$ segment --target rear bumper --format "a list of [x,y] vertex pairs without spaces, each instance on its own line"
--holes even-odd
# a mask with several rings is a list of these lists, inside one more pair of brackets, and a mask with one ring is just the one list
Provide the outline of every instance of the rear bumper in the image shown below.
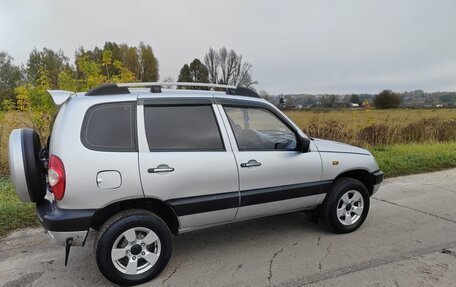
[[80,209],[82,210],[64,209],[58,208],[55,201],[51,202],[45,199],[44,199],[36,204],[38,218],[41,223],[46,230],[51,231],[73,231],[88,230],[90,226],[91,219],[94,214],[96,210],[92,209]]
[[38,219],[44,228],[55,241],[60,245],[65,245],[68,238],[73,238],[73,245],[83,245],[89,229],[92,216],[93,216],[96,210],[74,210],[57,208],[55,201],[51,202],[45,199],[44,199],[36,204],[37,214]]

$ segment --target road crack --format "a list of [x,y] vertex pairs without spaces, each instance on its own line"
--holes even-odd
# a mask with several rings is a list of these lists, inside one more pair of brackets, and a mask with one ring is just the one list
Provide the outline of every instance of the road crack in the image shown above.
[[330,242],[326,250],[327,250],[326,255],[325,253],[325,258],[328,257],[331,252],[331,250],[332,242]]
[[310,284],[314,284],[318,282],[332,278],[334,278],[352,273],[385,265],[392,263],[410,259],[421,256],[437,252],[442,252],[442,250],[448,250],[456,247],[456,241],[453,241],[436,246],[420,249],[418,249],[403,253],[365,261],[322,272],[309,275],[284,282],[280,286],[298,287]]
[[269,273],[267,278],[268,280],[269,286],[274,286],[273,285],[271,285],[272,277],[272,267],[274,260],[279,253],[283,252],[284,248],[281,248],[281,249],[275,252],[269,261]]
[[446,254],[452,255],[452,256],[456,257],[456,252],[453,251],[449,249],[444,248],[444,249],[441,250],[441,253]]
[[449,222],[456,223],[456,220],[454,220],[441,216],[428,212],[424,211],[411,207],[410,207],[396,203],[386,200],[377,198],[375,197],[370,197],[373,199],[393,205],[411,210],[424,214],[430,216],[444,220]]
[[164,279],[161,284],[162,284],[162,285],[166,282],[176,273],[178,268],[179,268],[181,264],[180,264],[176,266],[169,276]]

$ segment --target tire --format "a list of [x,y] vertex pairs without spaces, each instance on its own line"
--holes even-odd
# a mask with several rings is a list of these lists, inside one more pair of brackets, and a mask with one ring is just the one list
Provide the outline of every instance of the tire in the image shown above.
[[13,130],[9,139],[9,160],[10,172],[16,192],[21,200],[24,202],[38,202],[43,199],[46,193],[46,173],[43,161],[40,159],[41,143],[37,132],[32,129],[25,128]]
[[129,286],[140,284],[149,281],[159,275],[167,265],[171,256],[172,250],[172,238],[170,230],[163,220],[153,213],[148,211],[137,209],[133,209],[118,213],[109,219],[100,229],[94,243],[94,248],[97,264],[102,274],[110,281],[118,285]]
[[370,202],[370,197],[366,186],[358,180],[350,178],[340,178],[335,181],[332,186],[330,191],[323,202],[321,214],[322,220],[332,232],[339,233],[347,233],[355,231],[362,225],[366,218],[369,210]]

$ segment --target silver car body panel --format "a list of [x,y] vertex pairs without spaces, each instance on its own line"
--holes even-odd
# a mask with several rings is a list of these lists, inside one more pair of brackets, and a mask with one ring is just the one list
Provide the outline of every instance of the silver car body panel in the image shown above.
[[[138,132],[139,154],[139,165],[143,188],[145,196],[159,199],[163,201],[174,199],[207,195],[215,197],[219,194],[237,192],[237,194],[239,189],[238,178],[238,173],[234,156],[232,152],[230,143],[227,139],[226,130],[219,125],[221,134],[225,147],[226,151],[183,151],[153,152],[149,151],[145,130],[144,117],[144,105],[138,104]],[[231,208],[217,211],[212,211],[203,218],[202,213],[190,214],[183,216],[180,220],[180,228],[187,228],[196,225],[203,225],[234,220],[238,208]],[[175,170],[167,173],[149,173],[148,169],[157,167],[160,165],[167,165]],[[216,105],[212,105],[217,120],[220,124],[220,115],[215,106]],[[160,100],[164,97],[157,97],[151,100],[152,105],[155,100]],[[166,97],[173,98],[180,99],[175,97]]]
[[[104,207],[111,203],[127,199],[143,197],[138,168],[138,154],[134,152],[103,152],[90,150],[81,143],[81,129],[85,112],[92,106],[100,103],[113,102],[135,101],[137,97],[130,95],[102,96],[89,96],[79,95],[69,99],[62,107],[55,121],[50,142],[49,152],[59,157],[64,164],[66,176],[66,186],[64,198],[56,203],[60,208],[69,209],[96,209]],[[119,171],[123,183],[117,188],[103,189],[98,186],[97,179],[97,173],[108,170]]]
[[314,143],[318,149],[321,156],[323,169],[322,180],[331,180],[345,172],[353,170],[364,170],[370,173],[372,173],[379,170],[379,167],[375,159],[370,152],[364,149],[341,143],[327,140],[318,139],[314,139]]

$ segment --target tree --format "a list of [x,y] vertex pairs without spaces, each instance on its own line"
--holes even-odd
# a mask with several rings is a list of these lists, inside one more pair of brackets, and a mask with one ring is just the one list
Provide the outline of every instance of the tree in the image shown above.
[[400,102],[400,96],[396,93],[390,90],[383,90],[379,95],[375,96],[374,100],[374,104],[375,108],[380,109],[387,109],[396,108],[399,106]]
[[147,82],[153,82],[158,81],[159,77],[159,65],[158,61],[155,57],[153,52],[151,46],[145,45],[142,41],[139,46],[140,62],[141,66],[140,81]]
[[243,61],[242,55],[239,55],[233,50],[228,51],[224,46],[217,52],[211,47],[204,57],[204,61],[208,71],[208,80],[212,83],[232,85],[246,87],[250,87],[258,82],[252,79],[252,72],[253,66],[249,63]]
[[121,60],[125,68],[126,68],[135,74],[136,78],[136,80],[140,80],[141,69],[141,65],[139,60],[138,49],[135,47],[130,47],[125,44],[123,44],[119,46],[122,52],[122,58]]
[[[106,42],[102,49],[96,47],[92,50],[85,50],[82,46],[76,51],[75,56],[77,78],[80,79],[83,77],[81,69],[78,63],[78,59],[85,57],[85,61],[89,61],[102,66],[100,73],[108,79],[131,78],[130,75],[126,76],[126,68],[135,76],[129,81],[157,81],[159,77],[158,68],[158,61],[154,55],[151,47],[141,42],[138,47],[131,47],[126,44],[118,44],[114,42]],[[123,64],[121,69],[119,63]]]
[[359,96],[356,94],[352,94],[350,98],[350,103],[354,103],[359,104],[361,103]]
[[204,61],[209,73],[209,81],[212,83],[217,83],[218,81],[218,74],[219,64],[218,53],[212,48],[210,48],[208,52],[205,56]]
[[66,69],[70,69],[68,62],[68,58],[64,54],[62,50],[56,52],[50,49],[44,48],[41,52],[35,49],[30,53],[29,58],[27,62],[26,72],[28,81],[34,84],[38,79],[40,77],[39,70],[43,68],[48,72],[50,80],[50,87],[55,89],[58,85],[58,77],[59,73]]
[[0,102],[6,99],[10,100],[14,99],[14,90],[21,80],[21,73],[20,68],[12,63],[13,58],[5,52],[0,52]]
[[209,77],[208,70],[204,64],[198,59],[195,58],[190,64],[190,65],[185,64],[181,69],[178,78],[178,82],[189,82],[208,83],[209,81]]
[[185,64],[181,69],[178,78],[178,82],[191,82],[191,77],[190,68],[188,64]]
[[325,95],[321,97],[321,103],[324,108],[331,108],[335,107],[336,101],[336,96],[334,95]]

